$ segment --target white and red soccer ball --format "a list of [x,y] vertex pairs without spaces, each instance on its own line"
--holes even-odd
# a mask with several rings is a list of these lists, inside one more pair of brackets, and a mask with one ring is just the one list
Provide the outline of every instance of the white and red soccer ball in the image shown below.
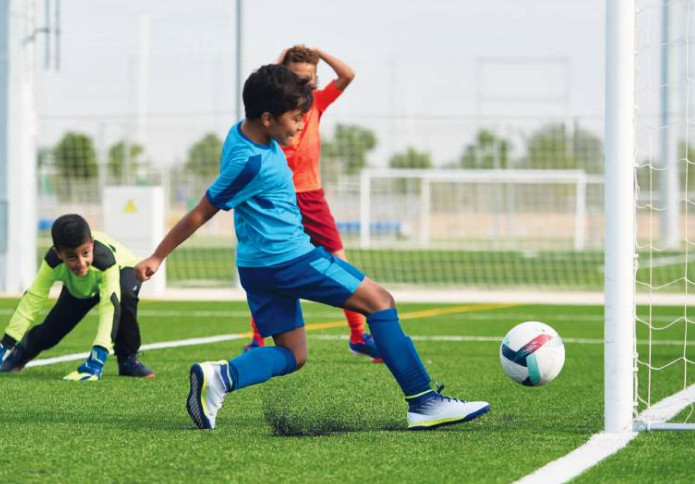
[[500,362],[505,373],[514,381],[527,386],[538,386],[548,383],[558,376],[563,367],[565,359],[565,349],[562,340],[557,332],[549,326],[543,323],[535,321],[528,321],[520,324],[511,329],[504,338],[500,348]]

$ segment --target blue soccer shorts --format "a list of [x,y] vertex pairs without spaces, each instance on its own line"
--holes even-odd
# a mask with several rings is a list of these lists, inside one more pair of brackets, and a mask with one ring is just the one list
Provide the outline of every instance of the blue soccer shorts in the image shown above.
[[362,272],[350,264],[335,257],[322,248],[316,248],[307,254],[287,262],[267,267],[239,267],[239,271],[241,283],[247,294],[247,300],[258,330],[262,338],[296,329],[304,325],[302,312],[299,299],[304,299],[319,302],[341,308],[356,290],[365,277]]

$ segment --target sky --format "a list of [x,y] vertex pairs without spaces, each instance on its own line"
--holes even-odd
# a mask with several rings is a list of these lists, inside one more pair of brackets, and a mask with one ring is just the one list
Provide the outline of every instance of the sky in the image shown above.
[[[358,124],[376,131],[379,146],[368,156],[371,166],[385,166],[393,153],[405,151],[409,145],[430,153],[437,165],[455,160],[480,126],[491,127],[517,141],[548,119],[577,120],[600,135],[602,130],[604,70],[604,0],[429,0],[425,3],[390,0],[247,0],[243,2],[243,78],[264,63],[273,62],[282,49],[298,43],[321,48],[347,62],[358,74],[354,82],[323,118],[322,135],[329,138],[336,123]],[[92,134],[102,155],[111,143],[125,136],[144,143],[148,158],[157,165],[184,161],[188,147],[209,131],[223,137],[236,119],[236,60],[235,1],[229,0],[61,0],[60,70],[44,69],[42,40],[37,51],[36,96],[40,146],[53,145],[67,129]],[[322,64],[318,76],[323,84],[332,78],[332,70]]]

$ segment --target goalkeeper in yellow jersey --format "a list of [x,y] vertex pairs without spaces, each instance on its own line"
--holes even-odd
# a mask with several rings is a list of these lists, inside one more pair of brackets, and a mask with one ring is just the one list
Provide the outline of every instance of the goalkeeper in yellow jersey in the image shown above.
[[[109,351],[114,348],[121,376],[152,378],[156,375],[136,358],[141,341],[137,317],[138,295],[141,285],[135,277],[133,267],[137,260],[125,247],[103,234],[91,231],[86,221],[80,215],[70,214],[59,217],[54,223],[51,230],[53,246],[46,254],[31,288],[25,293],[10,320],[0,344],[0,373],[19,371],[41,352],[54,346],[74,328],[94,306],[99,307],[99,321],[97,333],[88,360],[63,379],[81,381],[100,380]],[[63,288],[57,301],[42,324],[35,326],[27,331],[35,323],[52,286],[57,281],[62,281]]]

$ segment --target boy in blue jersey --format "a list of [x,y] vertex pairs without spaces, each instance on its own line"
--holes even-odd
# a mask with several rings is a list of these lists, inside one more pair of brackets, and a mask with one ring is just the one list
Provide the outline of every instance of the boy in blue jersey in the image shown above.
[[430,379],[411,340],[402,331],[392,296],[383,288],[363,275],[357,268],[312,245],[303,229],[290,170],[280,147],[302,129],[302,116],[311,107],[312,95],[309,84],[281,65],[267,65],[254,72],[244,84],[243,95],[246,118],[233,126],[229,132],[223,148],[219,175],[199,203],[172,228],[150,257],[137,264],[135,273],[142,282],[150,278],[168,255],[220,210],[234,209],[234,221],[238,239],[237,262],[242,285],[247,293],[247,300],[261,336],[272,336],[276,346],[259,348],[226,361],[194,363],[190,371],[190,390],[187,400],[187,410],[195,425],[202,429],[214,429],[217,414],[227,393],[296,371],[304,365],[307,357],[307,346],[300,299],[312,300],[364,314],[379,352],[404,393],[409,406],[407,416],[409,429],[423,429],[470,420],[490,411],[488,402],[467,402],[444,396],[430,387]]

